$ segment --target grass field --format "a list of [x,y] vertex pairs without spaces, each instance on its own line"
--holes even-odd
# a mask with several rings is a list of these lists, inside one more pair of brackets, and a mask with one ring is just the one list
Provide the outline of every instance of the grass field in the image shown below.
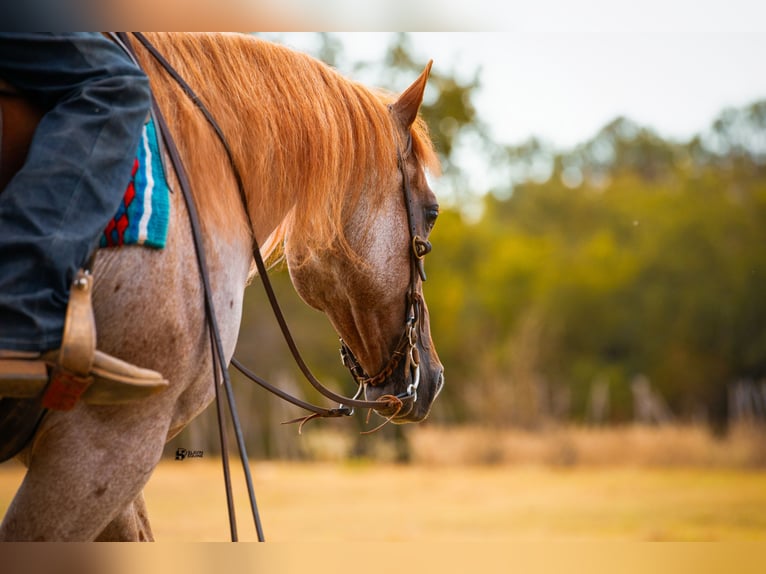
[[[686,468],[590,467],[560,468],[528,465],[452,466],[417,465],[400,466],[371,463],[287,463],[255,462],[251,467],[267,540],[308,542],[383,541],[470,541],[587,540],[766,541],[766,471]],[[161,462],[145,491],[156,538],[163,541],[227,541],[229,536],[220,460],[202,458]],[[241,540],[255,540],[239,463],[232,463]],[[0,508],[4,511],[22,477],[22,468],[12,462],[0,465]]]

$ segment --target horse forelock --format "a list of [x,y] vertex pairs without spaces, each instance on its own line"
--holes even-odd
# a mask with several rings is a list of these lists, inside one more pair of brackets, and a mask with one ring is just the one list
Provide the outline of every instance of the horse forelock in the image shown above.
[[[267,205],[282,218],[262,248],[270,253],[288,237],[311,251],[345,246],[344,219],[365,193],[366,203],[373,207],[369,220],[375,216],[374,209],[391,190],[375,183],[390,178],[397,171],[396,148],[400,136],[386,107],[393,97],[371,90],[340,75],[330,67],[309,56],[251,36],[227,34],[151,34],[150,38],[195,90],[216,117],[231,144],[244,180],[252,214]],[[232,224],[232,213],[241,212],[236,187],[221,184],[221,174],[230,171],[225,153],[200,115],[169,81],[153,82],[153,88],[161,106],[174,110],[176,127],[186,155],[206,164],[188,168],[195,174],[194,193],[201,215],[221,232],[243,231],[244,216]],[[431,171],[438,172],[438,161],[424,123],[419,119],[412,127],[412,149],[419,162]],[[149,64],[152,77],[162,74]],[[234,184],[229,173],[228,184]]]

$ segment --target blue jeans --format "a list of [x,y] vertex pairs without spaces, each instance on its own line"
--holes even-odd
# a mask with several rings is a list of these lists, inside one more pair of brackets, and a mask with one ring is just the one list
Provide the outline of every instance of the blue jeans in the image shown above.
[[60,347],[70,286],[75,274],[92,252],[107,222],[115,213],[131,177],[131,169],[144,121],[150,108],[150,91],[147,77],[117,46],[97,33],[40,34],[36,33],[0,33],[0,76],[47,110],[35,134],[26,163],[0,194],[0,349],[42,351]]

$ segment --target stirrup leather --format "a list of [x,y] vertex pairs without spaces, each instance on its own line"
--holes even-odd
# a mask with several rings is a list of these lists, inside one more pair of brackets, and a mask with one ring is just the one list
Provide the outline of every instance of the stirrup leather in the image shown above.
[[59,410],[71,410],[83,394],[93,382],[91,372],[96,350],[96,328],[92,303],[93,276],[82,269],[78,271],[72,286],[66,313],[62,344],[51,373],[50,382],[43,396],[42,403],[43,407]]

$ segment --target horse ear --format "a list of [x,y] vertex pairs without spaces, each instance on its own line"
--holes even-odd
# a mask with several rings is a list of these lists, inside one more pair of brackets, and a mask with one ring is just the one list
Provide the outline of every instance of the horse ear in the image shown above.
[[429,74],[434,60],[430,60],[421,74],[399,97],[396,102],[391,106],[402,127],[406,130],[413,124],[417,116],[422,100]]

